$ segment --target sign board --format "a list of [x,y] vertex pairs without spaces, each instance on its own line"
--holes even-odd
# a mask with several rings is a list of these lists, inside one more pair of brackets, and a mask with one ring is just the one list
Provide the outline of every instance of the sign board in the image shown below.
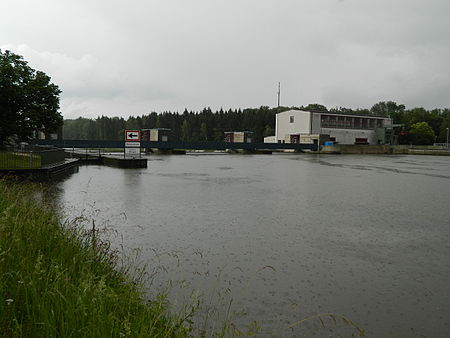
[[126,142],[131,141],[140,141],[141,139],[140,134],[140,130],[125,130],[125,140]]
[[133,158],[137,156],[140,157],[141,135],[141,134],[140,130],[125,130],[124,157],[129,156],[133,157]]
[[140,154],[140,148],[127,147],[126,149],[125,147],[125,155],[135,155],[139,156]]
[[135,142],[131,142],[127,141],[129,142],[126,141],[125,143],[125,147],[127,147],[140,148],[141,144],[139,141]]

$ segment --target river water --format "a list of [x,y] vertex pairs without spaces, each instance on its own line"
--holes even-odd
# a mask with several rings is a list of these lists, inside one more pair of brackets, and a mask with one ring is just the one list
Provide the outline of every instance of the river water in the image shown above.
[[113,246],[134,257],[134,264],[146,268],[150,293],[170,285],[169,298],[176,309],[200,299],[201,304],[194,317],[197,327],[211,329],[215,324],[228,320],[232,329],[258,332],[257,336],[314,336],[321,337],[350,336],[360,328],[370,337],[450,337],[450,157],[418,156],[372,156],[291,154],[243,155],[199,154],[182,156],[149,156],[148,169],[122,169],[100,166],[81,166],[79,172],[57,183],[57,200],[67,219],[83,216],[88,227],[94,219],[97,228],[105,228]]

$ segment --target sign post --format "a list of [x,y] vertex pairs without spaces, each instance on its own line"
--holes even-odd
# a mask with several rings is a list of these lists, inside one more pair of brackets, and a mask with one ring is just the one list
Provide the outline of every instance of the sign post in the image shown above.
[[132,157],[133,159],[138,154],[140,159],[141,157],[141,153],[140,149],[141,143],[141,135],[140,130],[125,130],[124,156],[125,159],[127,155],[128,155]]

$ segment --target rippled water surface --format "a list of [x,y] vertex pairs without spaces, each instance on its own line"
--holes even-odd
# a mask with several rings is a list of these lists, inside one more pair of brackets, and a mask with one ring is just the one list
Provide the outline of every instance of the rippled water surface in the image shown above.
[[[147,169],[121,169],[99,166],[82,166],[77,173],[60,183],[58,198],[69,218],[82,215],[95,220],[97,227],[105,227],[117,233],[113,242],[116,247],[124,247],[128,254],[138,247],[140,264],[146,264],[149,272],[157,272],[151,287],[156,288],[172,280],[171,300],[175,305],[187,304],[194,290],[201,290],[203,319],[207,309],[215,309],[209,324],[228,318],[236,329],[243,330],[254,320],[258,321],[260,337],[271,334],[278,336],[350,336],[354,330],[353,324],[341,319],[341,315],[363,329],[369,337],[450,337],[450,157],[417,156],[289,155],[202,155],[150,156]],[[322,323],[317,315],[331,313],[337,316],[322,316]]]

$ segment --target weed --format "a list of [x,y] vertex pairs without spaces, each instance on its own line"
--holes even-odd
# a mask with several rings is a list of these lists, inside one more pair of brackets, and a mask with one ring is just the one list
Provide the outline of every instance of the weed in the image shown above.
[[188,335],[189,329],[186,319],[168,315],[167,303],[164,295],[157,296],[154,300],[144,301],[143,289],[122,271],[116,269],[118,257],[117,252],[111,251],[108,243],[102,240],[94,222],[92,229],[84,230],[72,226],[68,223],[61,225],[58,216],[45,201],[33,198],[40,187],[36,185],[21,185],[0,181],[0,334],[4,336],[35,336],[40,337],[75,336],[103,337],[107,336],[128,337],[138,336],[171,337],[184,337]]

